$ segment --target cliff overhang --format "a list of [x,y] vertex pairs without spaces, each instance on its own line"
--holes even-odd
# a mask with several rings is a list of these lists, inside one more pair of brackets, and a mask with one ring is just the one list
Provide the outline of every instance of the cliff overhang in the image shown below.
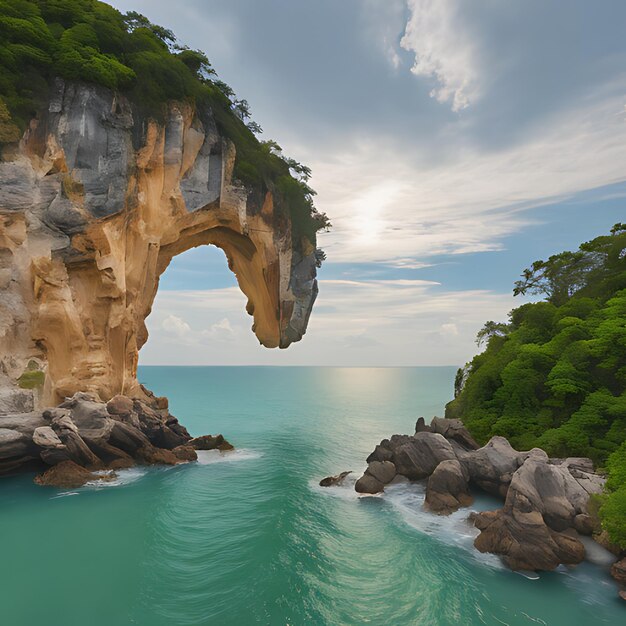
[[199,111],[187,104],[170,103],[163,123],[141,117],[128,100],[106,88],[57,80],[47,107],[30,126],[19,143],[5,149],[0,162],[0,415],[55,405],[78,392],[90,392],[105,401],[119,394],[135,397],[144,395],[136,379],[139,350],[148,339],[145,321],[151,310],[162,274],[174,256],[196,246],[213,244],[224,250],[230,267],[248,300],[247,311],[254,319],[252,329],[263,346],[285,348],[303,337],[317,292],[315,243],[305,235],[294,236],[290,215],[279,208],[271,190],[245,188],[234,177],[236,146],[220,132],[210,109]]

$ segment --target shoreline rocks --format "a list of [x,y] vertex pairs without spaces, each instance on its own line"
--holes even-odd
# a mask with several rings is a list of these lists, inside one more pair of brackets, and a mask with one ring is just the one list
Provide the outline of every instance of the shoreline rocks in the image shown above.
[[[367,458],[368,466],[364,473],[355,483],[357,493],[372,494],[383,492],[386,484],[401,477],[414,481],[427,479],[424,507],[435,514],[447,515],[472,504],[472,487],[503,499],[503,507],[497,510],[472,513],[469,518],[480,532],[474,543],[478,550],[499,555],[510,568],[516,570],[554,570],[559,564],[576,565],[585,558],[585,549],[578,534],[591,535],[600,531],[597,517],[589,508],[590,495],[602,493],[605,479],[594,472],[593,461],[585,458],[550,459],[544,450],[516,451],[504,437],[493,437],[481,448],[458,419],[434,418],[429,425],[421,418],[417,421],[414,435],[395,435],[381,441]],[[626,586],[626,558],[613,567],[615,578]]]
[[341,485],[344,481],[347,476],[353,472],[351,471],[345,471],[337,475],[333,476],[329,476],[323,479],[319,482],[319,486],[326,487]]
[[169,411],[167,401],[146,392],[143,399],[117,396],[105,403],[92,393],[77,393],[54,408],[23,414],[0,415],[0,475],[34,469],[41,472],[35,479],[36,484],[74,488],[101,477],[92,473],[101,470],[117,470],[132,467],[137,464],[150,465],[160,464],[173,465],[197,460],[196,450],[234,450],[233,446],[220,435],[208,435],[194,439]]

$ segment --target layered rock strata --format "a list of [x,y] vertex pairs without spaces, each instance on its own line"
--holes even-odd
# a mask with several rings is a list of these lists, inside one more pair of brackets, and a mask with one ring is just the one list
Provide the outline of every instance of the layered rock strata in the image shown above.
[[107,404],[91,393],[80,392],[54,408],[21,415],[0,416],[0,474],[22,468],[44,471],[34,481],[39,484],[73,488],[92,480],[112,478],[111,471],[131,467],[137,464],[151,465],[158,464],[172,465],[197,460],[196,450],[216,449],[225,451],[234,449],[221,435],[192,439],[188,432],[169,412],[165,398],[157,398],[146,392],[146,400],[115,395]]
[[[219,131],[210,109],[196,111],[186,104],[171,104],[162,124],[142,117],[126,99],[102,87],[57,81],[47,108],[34,120],[18,145],[5,146],[0,163],[0,414],[29,413],[43,406],[53,406],[78,392],[91,392],[106,401],[119,394],[146,400],[136,378],[138,353],[148,338],[145,320],[150,313],[161,275],[174,256],[196,246],[210,244],[221,247],[248,301],[247,312],[254,317],[253,331],[264,346],[284,348],[303,336],[317,291],[314,241],[293,235],[289,213],[278,209],[273,194],[262,189],[244,189],[234,178],[235,146]],[[7,427],[0,429],[0,445],[12,446],[21,454],[32,452],[31,444]],[[51,435],[43,430],[37,437]]]

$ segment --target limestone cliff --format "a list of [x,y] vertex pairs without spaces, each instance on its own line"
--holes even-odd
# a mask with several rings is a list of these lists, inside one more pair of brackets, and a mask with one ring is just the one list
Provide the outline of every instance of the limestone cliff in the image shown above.
[[5,148],[0,166],[0,414],[54,405],[78,391],[95,393],[105,401],[118,394],[142,396],[136,377],[138,353],[148,338],[145,321],[152,307],[161,275],[174,256],[198,245],[212,244],[222,248],[248,302],[247,310],[254,318],[253,330],[263,346],[284,348],[303,336],[317,292],[315,246],[306,237],[292,238],[290,217],[276,208],[272,194],[243,188],[233,177],[235,146],[220,134],[210,110],[195,111],[187,105],[171,104],[164,123],[143,119],[127,100],[102,87],[58,81],[47,107],[30,126],[17,147]]

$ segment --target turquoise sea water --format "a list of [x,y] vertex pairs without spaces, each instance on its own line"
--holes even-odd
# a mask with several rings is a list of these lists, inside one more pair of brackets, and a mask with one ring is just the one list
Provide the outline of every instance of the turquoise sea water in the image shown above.
[[[64,492],[34,486],[30,475],[0,480],[0,626],[114,626],[132,624],[147,626],[347,625],[406,626],[495,624],[564,626],[624,623],[626,615],[605,567],[586,562],[574,570],[543,574],[536,581],[502,569],[496,558],[472,550],[473,531],[464,520],[467,510],[444,519],[421,511],[422,489],[418,486],[394,486],[382,497],[357,498],[350,487],[323,489],[316,485],[321,477],[347,469],[363,470],[365,458],[379,440],[396,432],[411,432],[417,417],[440,414],[452,391],[454,368],[364,369],[320,368],[199,368],[143,367],[139,379],[158,394],[169,396],[171,410],[195,435],[222,432],[239,450],[229,456],[204,452],[200,463],[167,468],[135,469],[121,473],[119,483]],[[494,501],[479,500],[478,507],[494,506]]]

